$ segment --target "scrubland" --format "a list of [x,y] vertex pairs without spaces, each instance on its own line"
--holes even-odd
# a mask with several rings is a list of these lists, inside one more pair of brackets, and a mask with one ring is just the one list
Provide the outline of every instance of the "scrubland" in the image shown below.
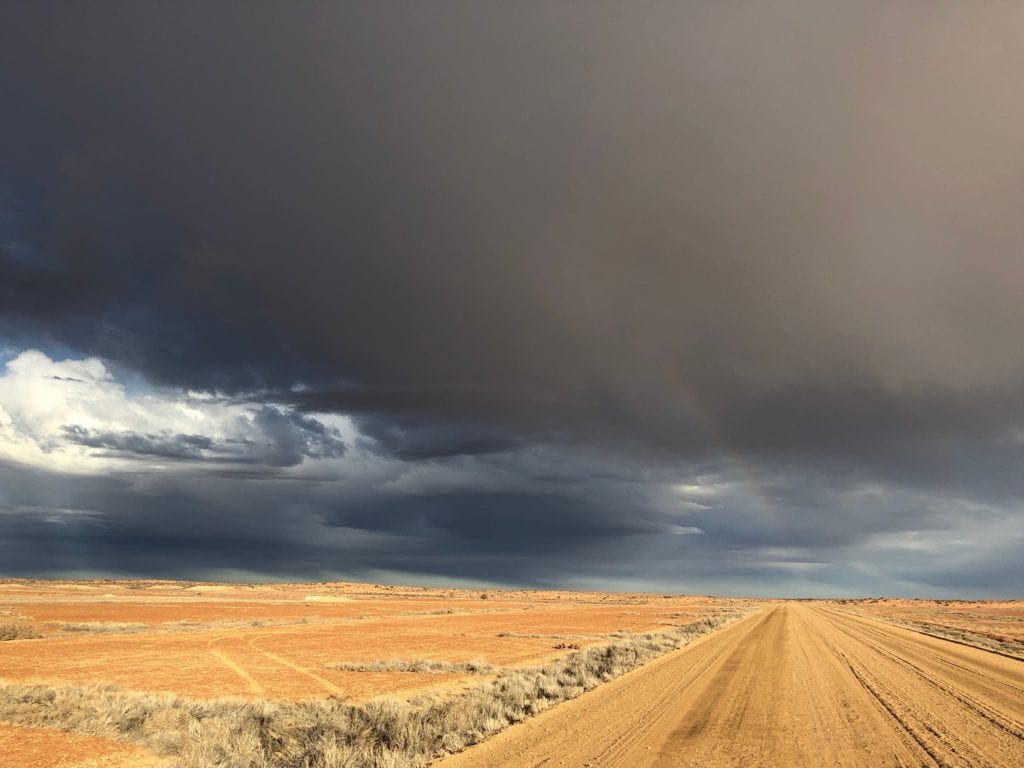
[[879,619],[920,632],[992,651],[1024,660],[1024,602],[1016,601],[918,600],[882,598],[867,599],[834,601],[836,605],[848,611]]
[[1017,768],[1024,763],[1024,663],[1019,657],[1024,633],[1024,603],[911,600],[751,601],[697,597],[529,591],[469,591],[348,584],[238,586],[165,582],[7,582],[0,582],[0,745],[7,763],[27,768],[414,768],[516,768],[555,761],[606,768],[642,768],[810,765],[864,767],[904,765]]
[[471,592],[343,584],[257,587],[140,582],[57,583],[0,582],[0,606],[27,636],[0,647],[0,721],[26,729],[26,750],[40,727],[136,745],[163,765],[184,768],[375,766],[396,768],[421,765],[440,755],[455,752],[647,662],[752,610],[752,603],[708,598],[544,592]]

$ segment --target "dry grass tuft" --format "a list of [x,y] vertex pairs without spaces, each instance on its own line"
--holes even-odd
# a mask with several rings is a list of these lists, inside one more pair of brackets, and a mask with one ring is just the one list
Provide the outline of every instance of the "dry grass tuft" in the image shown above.
[[82,622],[78,623],[68,622],[47,622],[46,626],[55,628],[65,632],[80,633],[126,633],[141,632],[149,629],[149,625],[144,623],[128,622]]
[[28,625],[13,622],[0,624],[0,641],[8,641],[26,639],[37,639],[43,636],[32,627]]
[[410,661],[393,659],[362,663],[358,662],[339,662],[325,664],[327,668],[341,671],[354,672],[402,672],[432,674],[489,674],[495,670],[485,661],[477,659],[465,662],[455,663],[422,659]]
[[300,620],[280,620],[276,621],[260,619],[246,620],[223,620],[203,622],[190,620],[173,621],[156,624],[150,624],[135,622],[67,622],[53,621],[47,622],[46,626],[65,632],[88,634],[125,634],[145,632],[197,632],[230,629],[239,629],[314,623],[319,619],[307,615]]

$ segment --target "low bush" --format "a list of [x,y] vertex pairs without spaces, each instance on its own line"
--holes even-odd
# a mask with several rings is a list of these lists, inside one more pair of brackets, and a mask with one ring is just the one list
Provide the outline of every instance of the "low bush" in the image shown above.
[[147,624],[130,622],[82,622],[78,623],[68,622],[48,622],[46,626],[51,626],[65,632],[82,633],[129,633],[145,631],[150,628]]
[[490,674],[494,669],[483,660],[474,660],[465,662],[453,663],[443,661],[421,660],[406,661],[393,659],[389,660],[370,662],[347,662],[327,663],[326,667],[334,670],[354,672],[402,672],[436,674],[456,673],[461,674]]
[[30,625],[15,623],[4,623],[0,625],[0,641],[6,641],[26,639],[37,639],[43,636]]

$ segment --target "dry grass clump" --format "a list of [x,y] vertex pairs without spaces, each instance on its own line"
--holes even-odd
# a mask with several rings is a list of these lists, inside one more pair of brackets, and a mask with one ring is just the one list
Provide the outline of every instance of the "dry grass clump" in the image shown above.
[[0,641],[7,641],[25,639],[37,639],[43,637],[40,633],[32,627],[25,624],[11,622],[0,624]]
[[313,617],[307,616],[298,621],[294,620],[273,621],[261,619],[243,620],[221,620],[204,622],[191,620],[170,621],[152,625],[138,622],[72,622],[50,621],[45,625],[64,632],[90,634],[113,634],[136,633],[149,631],[170,632],[195,632],[217,630],[255,628],[271,626],[281,626],[301,623],[308,624],[318,620]]
[[485,661],[478,659],[457,663],[422,659],[409,661],[394,659],[370,662],[339,662],[325,664],[327,668],[341,671],[354,672],[402,672],[432,674],[489,674],[495,670]]
[[381,698],[358,706],[337,698],[277,703],[231,699],[208,702],[191,701],[175,695],[135,693],[97,684],[57,689],[42,685],[10,685],[0,687],[0,721],[68,730],[128,740],[171,759],[172,768],[416,768],[445,753],[459,751],[510,725],[576,696],[727,622],[727,617],[716,617],[677,627],[668,632],[632,635],[607,644],[576,651],[542,667],[502,670],[494,679],[449,696],[421,696],[409,701]]
[[496,633],[495,637],[502,638],[537,639],[576,640],[595,640],[609,637],[626,636],[632,633],[613,633],[589,634],[519,633],[504,631]]
[[[296,619],[291,618],[283,619],[252,619],[234,620],[226,619],[203,622],[192,620],[184,620],[162,623],[157,627],[161,630],[172,631],[197,631],[291,626],[301,624],[321,624],[329,621],[320,615],[312,614]],[[341,623],[347,621],[343,619],[335,623]]]
[[150,628],[146,623],[126,622],[47,622],[46,626],[55,628],[65,632],[82,633],[129,633],[145,631]]
[[183,620],[171,622],[164,622],[156,627],[163,631],[197,631],[231,629],[257,628],[272,626],[281,626],[302,623],[312,623],[314,618],[307,616],[299,620],[276,620],[262,619],[240,620],[220,620],[203,622],[192,620]]

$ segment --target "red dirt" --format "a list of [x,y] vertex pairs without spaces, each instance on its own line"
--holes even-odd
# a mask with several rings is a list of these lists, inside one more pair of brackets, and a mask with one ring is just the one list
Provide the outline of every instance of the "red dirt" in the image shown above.
[[[480,592],[372,587],[365,585],[275,585],[264,587],[169,584],[165,582],[108,582],[72,584],[0,582],[0,609],[26,617],[46,638],[0,644],[0,678],[58,684],[101,682],[137,690],[170,691],[197,698],[233,696],[285,699],[338,695],[359,699],[453,683],[460,676],[382,672],[342,672],[326,667],[333,662],[371,662],[392,659],[459,662],[482,659],[494,667],[540,662],[564,652],[556,644],[596,642],[614,631],[645,631],[688,622],[728,606],[728,601],[705,598],[664,598],[648,595],[489,591],[484,601]],[[64,632],[52,623],[114,622],[148,624],[149,629],[127,633]],[[183,621],[215,624],[181,631],[163,623]],[[267,626],[216,626],[215,622],[251,622],[270,622]]]
[[14,726],[0,723],[0,752],[4,765],[20,768],[145,768],[158,765],[156,758],[132,746],[96,737],[62,733],[45,729]]
[[900,622],[906,622],[922,628],[953,631],[989,639],[997,642],[1024,645],[1024,602],[1014,601],[909,600],[890,599],[836,601],[862,614]]

